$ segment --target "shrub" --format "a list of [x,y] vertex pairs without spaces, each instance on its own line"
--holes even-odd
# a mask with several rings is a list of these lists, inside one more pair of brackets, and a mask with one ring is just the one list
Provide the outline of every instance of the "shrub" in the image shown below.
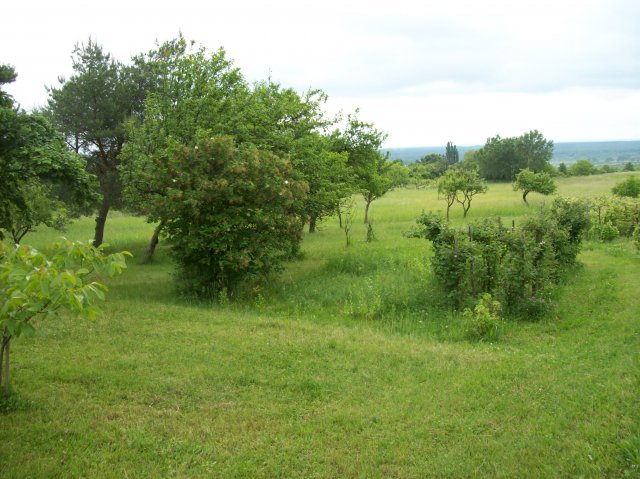
[[434,250],[431,266],[435,276],[455,307],[462,308],[469,306],[479,294],[488,293],[503,303],[507,310],[515,314],[530,316],[537,316],[547,311],[551,304],[551,294],[555,285],[559,282],[564,271],[575,263],[584,231],[590,224],[587,205],[574,200],[558,199],[548,210],[541,210],[524,221],[518,229],[506,229],[499,220],[486,220],[476,225],[470,225],[464,230],[451,228],[441,217],[431,214],[420,216],[417,221],[421,228],[410,233],[414,237],[423,237],[433,242]]
[[202,136],[193,147],[177,145],[168,161],[167,172],[173,171],[172,188],[167,190],[165,230],[171,245],[172,254],[178,264],[179,283],[184,291],[205,296],[214,295],[225,289],[230,295],[242,282],[263,280],[282,267],[282,262],[295,252],[301,239],[301,225],[296,216],[296,202],[304,195],[305,185],[293,180],[289,162],[270,153],[248,147],[237,147],[230,137],[207,138]]
[[635,176],[630,176],[625,180],[615,185],[612,189],[613,193],[618,196],[625,197],[638,198],[640,195],[640,180]]
[[467,339],[477,341],[496,341],[502,333],[504,321],[500,314],[502,308],[500,302],[493,299],[490,294],[486,293],[481,295],[473,310],[468,308],[463,311],[463,317],[465,321],[464,330],[464,334]]
[[610,222],[604,222],[606,223],[594,224],[591,229],[591,235],[596,239],[603,241],[608,242],[612,241],[620,236],[620,233],[617,227]]
[[636,225],[632,235],[633,241],[635,245],[637,251],[640,252],[640,225]]

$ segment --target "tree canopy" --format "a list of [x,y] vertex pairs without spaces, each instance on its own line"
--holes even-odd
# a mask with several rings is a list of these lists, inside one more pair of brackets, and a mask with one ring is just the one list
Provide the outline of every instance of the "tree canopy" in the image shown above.
[[[97,198],[93,189],[94,177],[87,172],[83,158],[68,151],[64,139],[43,115],[36,113],[28,113],[14,106],[12,97],[0,90],[0,184],[0,238],[9,233],[15,243],[19,243],[23,236],[41,224],[62,227],[73,214],[85,208]],[[0,83],[5,84],[15,80],[17,76],[12,67],[4,65],[0,69]]]
[[553,142],[545,139],[539,131],[533,130],[518,137],[502,138],[498,135],[487,140],[486,144],[473,155],[478,162],[480,175],[485,179],[494,180],[513,180],[519,171],[526,168],[537,173],[547,169],[553,154]]
[[522,170],[516,175],[513,187],[514,191],[522,190],[522,199],[528,206],[527,195],[531,192],[536,192],[544,195],[548,195],[556,191],[556,185],[552,177],[547,172],[541,172],[535,173],[527,168]]

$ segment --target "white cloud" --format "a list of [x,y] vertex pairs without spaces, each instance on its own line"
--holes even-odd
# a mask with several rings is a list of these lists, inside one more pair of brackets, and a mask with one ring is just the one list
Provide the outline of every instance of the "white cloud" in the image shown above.
[[363,118],[389,132],[389,145],[443,144],[450,139],[461,144],[484,142],[487,136],[518,134],[535,127],[554,140],[622,139],[638,138],[637,110],[640,105],[640,31],[635,27],[640,14],[640,4],[634,0],[435,0],[420,2],[413,0],[335,0],[317,1],[289,0],[183,1],[119,0],[100,2],[81,0],[46,1],[14,0],[2,9],[5,20],[0,35],[0,61],[16,65],[19,81],[8,90],[26,107],[45,103],[44,85],[55,84],[58,75],[70,74],[70,54],[75,42],[85,41],[90,35],[121,60],[153,47],[154,41],[172,38],[181,30],[187,38],[195,39],[213,50],[222,45],[250,80],[264,79],[271,72],[273,78],[301,90],[314,86],[324,89],[332,99],[331,104],[350,110],[360,105]]

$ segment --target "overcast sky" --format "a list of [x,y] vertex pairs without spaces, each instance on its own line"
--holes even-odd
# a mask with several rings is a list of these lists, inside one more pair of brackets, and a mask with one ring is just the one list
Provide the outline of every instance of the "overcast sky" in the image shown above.
[[8,90],[26,109],[46,103],[45,85],[56,85],[58,76],[71,73],[70,55],[74,45],[91,37],[123,62],[134,54],[152,49],[156,42],[175,38],[179,32],[212,50],[222,46],[250,81],[271,78],[300,91],[313,87],[322,88],[329,96],[328,110],[350,112],[359,106],[362,118],[389,134],[386,147],[444,145],[448,140],[460,145],[483,144],[490,135],[515,136],[536,128],[553,141],[640,140],[640,0],[383,0],[230,0],[224,1],[172,0],[107,0],[6,0],[0,9],[3,18],[0,33],[0,62],[14,65],[20,77]]

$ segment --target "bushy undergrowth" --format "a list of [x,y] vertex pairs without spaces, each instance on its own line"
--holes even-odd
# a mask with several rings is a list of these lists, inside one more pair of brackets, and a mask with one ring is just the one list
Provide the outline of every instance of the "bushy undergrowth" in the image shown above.
[[504,320],[500,315],[502,307],[499,301],[494,300],[490,294],[485,293],[480,296],[479,300],[473,309],[467,308],[464,310],[463,315],[465,321],[464,332],[467,339],[478,341],[493,341],[498,340],[502,332]]
[[447,294],[455,307],[462,308],[472,305],[481,294],[488,293],[501,302],[510,313],[525,317],[537,317],[547,312],[551,306],[551,298],[554,287],[559,281],[564,271],[575,264],[584,232],[590,224],[587,205],[579,200],[557,198],[548,209],[540,210],[516,228],[506,228],[500,220],[486,220],[463,229],[453,228],[438,215],[424,214],[416,220],[422,229],[411,232],[410,236],[423,237],[433,242],[434,254],[431,264],[436,278]]
[[591,214],[591,228],[588,235],[592,239],[604,241],[611,241],[619,236],[628,237],[632,235],[635,227],[640,223],[640,200],[632,198],[614,196],[612,197],[603,196],[594,198],[588,198],[581,200],[590,208]]

